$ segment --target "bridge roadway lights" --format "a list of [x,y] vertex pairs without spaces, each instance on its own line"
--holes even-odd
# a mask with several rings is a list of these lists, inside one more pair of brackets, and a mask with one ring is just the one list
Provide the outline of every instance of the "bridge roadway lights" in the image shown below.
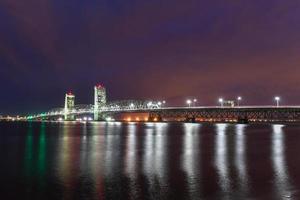
[[196,118],[194,117],[187,117],[185,120],[185,122],[189,122],[194,123],[196,122]]
[[161,122],[162,121],[162,117],[160,116],[149,116],[148,121],[149,122]]

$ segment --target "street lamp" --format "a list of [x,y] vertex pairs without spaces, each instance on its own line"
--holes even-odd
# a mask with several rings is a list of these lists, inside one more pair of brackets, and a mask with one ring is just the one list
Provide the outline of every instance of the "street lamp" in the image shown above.
[[189,108],[192,102],[189,98],[186,102],[188,104]]
[[193,105],[195,108],[197,101],[197,99],[193,99]]
[[279,107],[280,98],[281,97],[277,96],[274,98],[276,102],[276,106]]
[[161,108],[162,102],[159,101],[158,104],[159,108],[160,106]]
[[240,96],[238,96],[237,99],[238,106],[240,106],[240,101],[241,103],[242,97]]
[[147,107],[151,107],[152,106],[152,102],[151,101],[147,103]]
[[132,102],[130,105],[131,110],[132,109],[134,108],[134,104]]
[[221,106],[222,108],[223,106],[223,102],[224,102],[223,98],[219,98],[219,102]]

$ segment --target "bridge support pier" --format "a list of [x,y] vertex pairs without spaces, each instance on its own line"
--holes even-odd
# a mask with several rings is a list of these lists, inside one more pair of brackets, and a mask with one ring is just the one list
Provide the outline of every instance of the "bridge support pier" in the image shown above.
[[237,120],[238,123],[248,123],[249,121],[247,117],[245,116],[241,117],[240,116]]
[[65,114],[64,119],[66,121],[74,121],[75,120],[75,116],[71,114]]
[[161,122],[162,120],[162,119],[161,115],[153,113],[150,113],[149,116],[148,121],[151,122]]
[[94,111],[94,121],[99,121],[99,112],[95,110]]
[[103,113],[98,111],[94,111],[94,121],[105,121],[107,117],[108,116]]
[[185,122],[189,122],[194,123],[196,122],[196,118],[194,117],[187,117],[185,120]]

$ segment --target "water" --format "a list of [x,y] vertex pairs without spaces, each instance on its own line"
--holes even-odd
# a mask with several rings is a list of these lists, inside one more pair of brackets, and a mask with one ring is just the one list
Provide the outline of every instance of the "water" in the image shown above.
[[153,199],[300,199],[300,125],[272,125],[264,124],[257,125],[170,123],[98,123],[89,123],[91,124],[72,123],[0,123],[0,155],[1,199]]

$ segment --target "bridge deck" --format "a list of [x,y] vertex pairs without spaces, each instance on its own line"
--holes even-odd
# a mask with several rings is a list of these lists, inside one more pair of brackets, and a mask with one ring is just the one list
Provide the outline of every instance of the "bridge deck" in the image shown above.
[[[100,110],[100,112],[107,116],[113,115],[119,113],[149,113],[150,118],[183,118],[192,119],[196,118],[211,119],[254,119],[290,121],[291,120],[300,120],[300,106],[282,106],[278,107],[274,106],[247,106],[231,107],[209,106],[199,106],[197,107],[173,107],[151,108],[147,108],[143,107],[141,108],[119,107],[118,109],[109,107]],[[57,109],[57,110],[39,115],[34,116],[33,119],[39,118],[43,118],[61,116],[65,114],[64,109]],[[71,115],[94,114],[94,111],[93,107],[86,107],[82,108],[75,109],[67,113]]]

